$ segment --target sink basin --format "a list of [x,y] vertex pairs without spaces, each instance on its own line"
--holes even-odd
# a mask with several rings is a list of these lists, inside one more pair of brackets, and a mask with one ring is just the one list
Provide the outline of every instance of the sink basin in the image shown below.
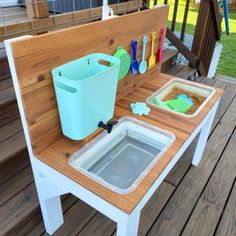
[[120,194],[125,194],[134,190],[138,184],[158,161],[161,157],[168,149],[175,139],[174,134],[163,130],[130,117],[122,117],[109,135],[106,131],[105,131],[100,134],[75,153],[69,158],[69,164],[77,170],[82,172],[89,177]]
[[[177,79],[173,79],[154,93],[149,97],[148,97],[146,101],[150,106],[157,107],[160,109],[163,109],[173,113],[175,113],[181,116],[183,116],[187,118],[192,118],[198,115],[199,113],[214,94],[216,92],[215,89],[209,86],[203,85],[198,83],[192,82],[185,80],[175,78]],[[205,98],[205,99],[197,109],[191,114],[186,114],[162,107],[158,105],[153,102],[154,98],[159,99],[157,100],[163,101],[164,99],[174,88],[179,88],[184,90],[187,92],[193,93],[200,96]]]

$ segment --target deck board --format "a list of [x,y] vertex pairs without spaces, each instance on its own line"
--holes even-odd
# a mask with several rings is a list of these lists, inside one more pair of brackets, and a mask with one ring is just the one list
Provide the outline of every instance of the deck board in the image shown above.
[[[236,134],[235,130],[236,118],[236,85],[221,79],[217,80],[213,80],[198,78],[198,82],[225,89],[211,132],[203,159],[199,167],[193,167],[191,163],[196,139],[186,151],[183,156],[166,178],[142,211],[141,220],[139,230],[139,236],[174,235],[203,235],[212,236],[216,231],[216,235],[235,235],[235,220],[236,216],[235,203],[236,186],[235,182],[236,172],[235,150]],[[63,202],[63,208],[65,219],[65,224],[53,235],[85,235],[106,236],[115,235],[116,227],[115,223],[103,215],[81,201],[70,195]],[[31,235],[33,236],[46,235],[40,212],[38,212],[18,231],[20,235]],[[15,197],[11,196],[8,202],[4,201],[5,206],[10,205]]]
[[[19,235],[26,236],[24,235],[31,236],[41,235],[46,232],[45,231],[44,225],[42,219],[41,212],[39,211],[29,220],[28,220],[26,224],[17,231],[17,235]],[[67,211],[72,208],[72,207],[75,203],[79,201],[76,197],[70,194],[67,195],[69,196],[63,196],[62,199],[62,206],[63,212],[65,215]]]
[[226,235],[230,235],[235,236],[236,234],[236,195],[236,185],[235,183],[236,181],[234,181],[234,186],[232,191],[228,202],[226,206],[226,210],[224,212],[222,219],[216,232],[216,236]]
[[236,176],[235,170],[236,168],[236,157],[235,159],[236,147],[235,145],[236,141],[236,133],[235,130],[224,152],[217,165],[217,167],[213,173],[202,194],[191,216],[183,233],[186,236],[198,233],[198,235],[213,235],[218,222],[232,187]]
[[[31,168],[32,167],[28,166],[15,175],[8,181],[0,185],[1,198],[0,199],[0,206],[1,206],[12,198],[19,192],[23,189],[25,188],[32,183],[33,183],[33,177],[32,173]],[[7,191],[4,190],[8,189],[7,190]]]
[[215,167],[216,167],[217,163],[225,149],[225,147],[231,136],[232,130],[236,123],[236,115],[234,111],[236,110],[236,100],[234,100],[227,111],[222,119],[220,124],[216,128],[213,135],[211,135],[205,150],[203,157],[203,159],[198,167],[191,167],[186,174],[160,216],[158,218],[148,235],[169,235],[179,235],[182,231],[198,200]]
[[1,222],[0,231],[0,235],[17,235],[12,230],[16,231],[13,227],[15,224],[15,222],[21,221],[22,223],[26,220],[28,220],[28,216],[34,212],[38,208],[38,198],[36,193],[34,184],[32,183],[25,188],[19,193],[8,201],[4,203],[1,207],[0,222]]
[[27,15],[26,8],[18,6],[14,7],[6,7],[1,9],[1,24],[6,25],[10,24],[14,24],[20,21],[23,21],[28,19]]

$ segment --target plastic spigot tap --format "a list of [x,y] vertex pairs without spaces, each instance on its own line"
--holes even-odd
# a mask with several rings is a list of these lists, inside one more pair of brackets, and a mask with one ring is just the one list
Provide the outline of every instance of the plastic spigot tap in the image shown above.
[[104,124],[103,121],[101,121],[99,122],[98,127],[102,128],[108,131],[107,132],[107,133],[111,133],[113,126],[117,124],[118,122],[119,121],[112,120],[108,122],[106,123],[108,124]]

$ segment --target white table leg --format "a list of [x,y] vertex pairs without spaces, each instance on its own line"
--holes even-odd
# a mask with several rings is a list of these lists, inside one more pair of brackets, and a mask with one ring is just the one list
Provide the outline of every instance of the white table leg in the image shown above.
[[50,182],[48,182],[45,178],[40,176],[40,174],[34,171],[35,181],[41,209],[42,214],[45,227],[47,233],[51,235],[52,234],[64,223],[60,195],[61,189],[60,189],[55,185],[54,185]]
[[131,213],[133,214],[129,215],[125,214],[123,218],[122,216],[120,220],[117,224],[117,236],[137,236],[138,234],[139,223],[140,217],[140,211],[135,210],[137,211],[133,212]]
[[198,166],[201,160],[203,153],[204,152],[207,141],[208,138],[210,133],[211,129],[215,116],[218,107],[218,103],[220,102],[217,102],[211,110],[210,112],[210,116],[209,116],[207,121],[205,124],[202,128],[200,132],[199,140],[198,141],[195,151],[194,156],[192,162],[192,163],[194,166]]

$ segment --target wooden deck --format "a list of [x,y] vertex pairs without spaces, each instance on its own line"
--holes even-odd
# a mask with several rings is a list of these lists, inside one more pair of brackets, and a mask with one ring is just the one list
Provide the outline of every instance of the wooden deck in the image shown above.
[[19,23],[20,21],[24,21],[28,19],[26,9],[25,7],[16,6],[14,7],[9,7],[3,8],[1,9],[0,22],[1,25],[6,25]]
[[[195,167],[190,164],[196,141],[190,146],[143,210],[139,230],[139,235],[157,236],[162,235],[187,235],[207,235],[236,235],[236,145],[236,111],[236,83],[221,78],[213,80],[200,77],[196,79],[205,84],[225,89],[208,142],[203,159],[199,167]],[[0,166],[4,168],[4,156],[10,156],[11,146],[8,146],[10,142],[18,143],[17,147],[18,158],[11,164],[11,168],[5,166],[5,171],[1,171],[0,200],[0,235],[46,235],[42,220],[32,175],[25,147],[20,121],[17,115],[15,120],[10,120],[7,112],[0,114],[2,126],[0,130]],[[54,235],[75,235],[88,236],[92,235],[101,236],[115,235],[116,229],[116,224],[78,199],[71,195],[67,195],[62,198],[65,223]],[[169,73],[174,74],[184,74],[187,68],[172,67]],[[10,88],[12,84],[6,83],[6,79],[0,82],[3,89],[5,80],[5,87]]]

